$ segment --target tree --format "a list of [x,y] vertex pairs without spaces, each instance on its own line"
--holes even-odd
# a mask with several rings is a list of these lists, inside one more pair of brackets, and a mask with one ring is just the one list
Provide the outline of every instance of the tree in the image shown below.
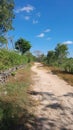
[[57,47],[55,49],[55,53],[56,59],[58,62],[58,64],[62,64],[63,60],[67,57],[68,52],[68,48],[66,44],[57,44]]
[[47,62],[49,65],[53,65],[53,64],[55,61],[55,51],[51,51],[53,50],[49,51],[48,50],[47,58]]
[[25,39],[21,38],[15,42],[15,49],[19,50],[22,54],[23,54],[28,51],[30,50],[31,46],[31,45],[28,40],[27,42]]
[[0,35],[1,35],[6,32],[8,32],[8,31],[13,29],[12,24],[12,20],[14,17],[13,8],[14,10],[14,1],[12,0],[0,0]]
[[[14,17],[14,12],[13,12],[13,9],[14,9],[14,0],[0,0],[0,43],[3,43],[4,44],[4,43],[7,44],[7,40],[5,36],[6,34],[9,30],[12,30],[14,28],[12,27],[12,21]],[[2,39],[4,39],[3,41]],[[4,37],[4,38],[3,38]]]
[[42,62],[43,60],[44,55],[43,57],[44,54],[39,50],[35,50],[37,51],[34,51],[34,55],[35,55],[37,61]]

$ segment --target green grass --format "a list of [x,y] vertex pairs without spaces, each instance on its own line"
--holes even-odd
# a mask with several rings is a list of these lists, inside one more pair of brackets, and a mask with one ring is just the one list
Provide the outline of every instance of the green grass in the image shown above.
[[28,92],[30,87],[29,88],[31,81],[31,76],[30,78],[31,73],[30,69],[30,65],[29,64],[26,68],[18,70],[16,73],[16,75],[14,76],[9,77],[9,78],[6,83],[6,84],[2,86],[1,84],[0,89],[0,130],[19,130],[24,128],[25,130],[27,129],[29,130],[29,125],[34,126],[35,124],[35,119],[33,114],[32,105],[33,104],[29,94]]

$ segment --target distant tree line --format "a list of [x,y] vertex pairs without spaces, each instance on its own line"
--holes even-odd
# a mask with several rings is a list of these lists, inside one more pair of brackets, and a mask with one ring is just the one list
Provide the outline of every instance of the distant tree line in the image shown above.
[[61,43],[57,44],[56,48],[53,50],[48,51],[47,55],[46,56],[44,55],[40,55],[38,59],[42,59],[40,61],[48,65],[49,66],[57,67],[61,69],[61,70],[66,72],[73,73],[73,58],[69,58],[68,55],[69,54],[67,45],[65,44],[59,44]]

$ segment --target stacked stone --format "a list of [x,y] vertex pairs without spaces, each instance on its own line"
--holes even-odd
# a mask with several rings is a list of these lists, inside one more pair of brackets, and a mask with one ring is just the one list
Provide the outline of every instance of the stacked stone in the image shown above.
[[4,71],[0,72],[0,83],[4,83],[6,80],[11,74],[11,73],[16,71],[16,70],[24,67],[24,65],[19,65],[21,66],[17,66],[9,69],[3,72]]

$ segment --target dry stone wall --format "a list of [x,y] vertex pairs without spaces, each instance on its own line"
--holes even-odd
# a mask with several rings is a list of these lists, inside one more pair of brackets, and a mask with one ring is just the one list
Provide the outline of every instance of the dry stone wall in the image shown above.
[[26,65],[21,65],[19,66],[18,66],[11,68],[7,69],[9,70],[1,71],[0,74],[0,84],[5,83],[6,79],[10,76],[12,72],[14,72],[18,69],[26,67],[24,66]]

